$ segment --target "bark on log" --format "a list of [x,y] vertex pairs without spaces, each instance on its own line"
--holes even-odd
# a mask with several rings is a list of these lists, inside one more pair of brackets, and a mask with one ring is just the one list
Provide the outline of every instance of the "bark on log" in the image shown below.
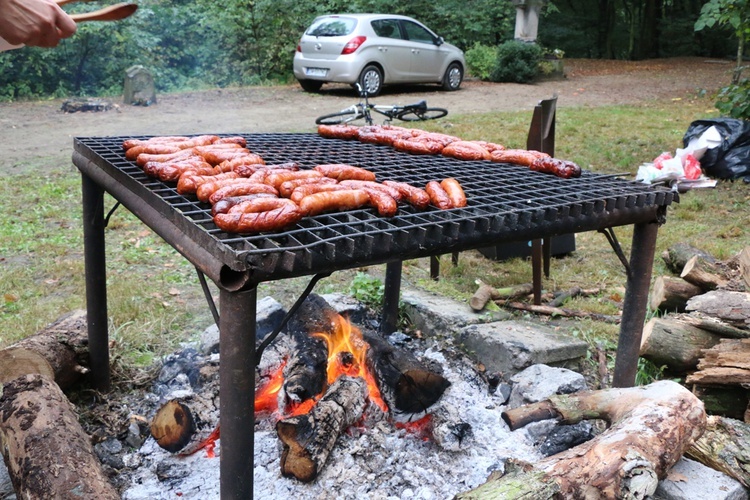
[[82,378],[88,371],[88,347],[86,312],[82,310],[77,310],[59,319],[39,332],[0,351],[0,383],[10,381],[22,375],[36,373],[52,377],[62,389],[67,389]]
[[150,425],[150,433],[160,447],[172,453],[178,453],[182,455],[189,455],[206,446],[207,440],[218,438],[218,431],[219,411],[215,401],[194,394],[189,396],[171,399],[159,408],[152,419]]
[[726,286],[730,282],[730,277],[726,275],[722,269],[715,263],[696,255],[688,261],[680,275],[680,277],[706,291],[712,290]]
[[715,416],[710,416],[708,420],[705,432],[686,452],[688,456],[712,468],[723,472],[741,482],[746,488],[750,486],[750,425],[738,420]]
[[717,318],[738,328],[747,329],[750,327],[750,293],[732,291],[716,290],[699,295],[694,297],[689,300],[686,308],[689,312],[696,311],[708,316]]
[[[593,439],[561,453],[545,458],[533,465],[515,468],[509,479],[495,477],[475,490],[456,496],[460,499],[507,498],[550,499],[555,498],[643,498],[654,493],[659,481],[702,433],[706,425],[706,416],[701,402],[687,390],[678,384],[670,381],[660,381],[643,387],[605,390],[555,396],[545,401],[504,412],[503,417],[512,429],[530,420],[529,414],[548,419],[550,414],[565,423],[576,423],[585,418],[600,418],[612,423],[609,429]],[[517,486],[512,496],[498,494],[509,482]]]
[[715,262],[714,257],[704,251],[690,245],[683,243],[677,243],[662,253],[662,258],[667,266],[674,274],[679,275],[683,270],[689,259],[697,255],[710,262]]
[[119,495],[107,479],[95,454],[89,438],[81,427],[73,407],[57,384],[48,378],[37,374],[22,375],[7,384],[0,385],[0,447],[17,497],[25,499],[44,498],[67,499],[93,498],[100,499],[119,499]]
[[619,316],[607,315],[582,311],[577,311],[565,308],[553,307],[545,305],[537,305],[518,302],[510,302],[503,304],[507,307],[515,309],[528,311],[533,313],[554,316],[582,318],[587,318],[608,323],[619,324],[621,319]]
[[661,276],[656,278],[652,287],[650,302],[651,309],[655,311],[676,311],[680,312],[684,311],[688,300],[692,297],[703,293],[703,289],[680,278],[665,276]]
[[686,314],[676,315],[675,318],[696,327],[726,338],[750,338],[750,330],[748,330],[736,327],[719,319],[696,311]]
[[712,347],[720,342],[720,336],[682,322],[678,319],[670,317],[654,317],[644,326],[639,355],[653,362],[658,366],[666,365],[669,370],[676,373],[683,373],[695,369],[702,355],[702,350]]
[[388,406],[392,417],[398,420],[413,420],[412,415],[422,415],[439,399],[450,384],[447,379],[421,362],[407,350],[397,349],[376,333],[363,332],[363,338],[369,345],[366,355],[366,362],[369,369],[373,373],[382,397]]
[[342,376],[331,385],[323,398],[315,405],[310,413],[281,420],[276,424],[276,429],[283,446],[280,463],[282,476],[295,478],[304,482],[312,481],[319,473],[326,461],[339,435],[360,418],[363,413],[367,400],[367,387],[365,381],[361,378]]
[[686,382],[690,384],[713,385],[735,385],[750,384],[750,339],[721,339],[720,343],[705,351],[697,366],[698,370],[687,377]]
[[475,311],[480,311],[484,309],[488,301],[493,300],[509,299],[521,297],[532,293],[534,287],[530,284],[522,284],[498,289],[482,283],[470,300],[470,307]]

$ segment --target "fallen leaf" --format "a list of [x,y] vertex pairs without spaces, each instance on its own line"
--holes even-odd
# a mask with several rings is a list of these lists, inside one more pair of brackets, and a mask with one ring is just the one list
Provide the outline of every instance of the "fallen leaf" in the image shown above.
[[179,290],[175,288],[171,288],[168,293],[173,296],[176,296],[181,294],[180,290]]
[[667,477],[667,479],[673,482],[687,482],[688,478],[684,475],[673,471],[670,471]]

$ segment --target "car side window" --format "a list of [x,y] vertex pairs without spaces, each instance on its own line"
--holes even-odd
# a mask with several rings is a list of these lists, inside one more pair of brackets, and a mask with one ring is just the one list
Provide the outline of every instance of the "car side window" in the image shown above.
[[382,19],[380,20],[376,20],[371,23],[374,32],[380,37],[398,39],[402,38],[399,30],[398,21],[394,19]]
[[435,39],[431,32],[430,32],[423,27],[415,23],[408,21],[403,21],[403,26],[405,30],[408,40],[418,42],[433,44]]

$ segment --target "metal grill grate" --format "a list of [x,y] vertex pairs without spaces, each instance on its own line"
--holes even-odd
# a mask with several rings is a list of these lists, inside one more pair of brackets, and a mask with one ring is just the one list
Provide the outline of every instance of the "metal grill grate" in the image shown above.
[[122,141],[134,137],[93,137],[76,139],[75,150],[90,161],[89,165],[78,165],[85,174],[96,168],[158,210],[175,225],[232,268],[252,268],[258,281],[313,273],[479,247],[507,241],[519,241],[651,220],[677,198],[668,188],[650,186],[609,176],[586,172],[578,179],[562,179],[522,167],[483,161],[464,161],[438,156],[413,155],[396,151],[391,147],[322,138],[315,134],[251,134],[246,136],[250,150],[262,156],[268,164],[297,161],[303,169],[324,163],[348,163],[370,169],[380,181],[388,179],[423,187],[428,181],[454,177],[462,184],[468,199],[468,207],[444,211],[432,208],[421,212],[403,204],[394,218],[381,218],[370,208],[304,218],[298,225],[284,232],[253,235],[227,234],[215,228],[210,213],[210,206],[176,192],[175,186],[146,176],[140,167],[124,158]]

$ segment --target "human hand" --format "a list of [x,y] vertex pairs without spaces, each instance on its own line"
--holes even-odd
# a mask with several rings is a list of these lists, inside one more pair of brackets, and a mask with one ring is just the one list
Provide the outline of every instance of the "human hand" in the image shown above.
[[76,32],[76,23],[52,0],[0,0],[0,36],[11,44],[23,44],[31,46],[48,47],[56,47],[62,38],[67,38]]

